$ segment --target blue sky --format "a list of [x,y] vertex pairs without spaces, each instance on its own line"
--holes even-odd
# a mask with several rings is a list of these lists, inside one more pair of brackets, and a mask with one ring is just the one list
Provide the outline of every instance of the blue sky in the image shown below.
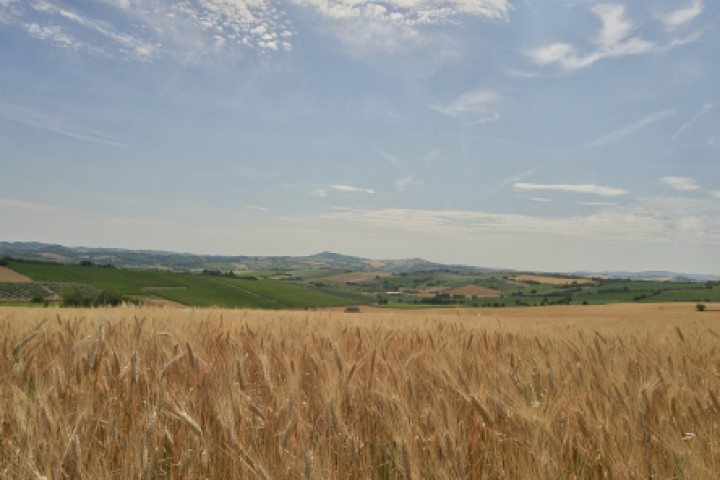
[[696,273],[720,273],[720,73],[717,50],[720,40],[719,5],[701,0],[638,2],[471,0],[98,0],[92,1],[0,0],[0,239],[240,255],[305,255],[325,250],[376,258],[420,257],[441,262],[548,271],[664,269]]

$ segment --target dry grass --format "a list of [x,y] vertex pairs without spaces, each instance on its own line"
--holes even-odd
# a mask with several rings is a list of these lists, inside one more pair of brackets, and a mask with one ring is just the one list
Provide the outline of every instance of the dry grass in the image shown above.
[[0,423],[0,478],[178,478],[344,478],[437,479],[478,478],[719,478],[720,474],[720,318],[717,312],[695,312],[692,304],[665,309],[655,306],[624,311],[585,307],[585,317],[563,318],[560,309],[451,310],[399,313],[280,312],[134,308],[104,310],[0,309]]

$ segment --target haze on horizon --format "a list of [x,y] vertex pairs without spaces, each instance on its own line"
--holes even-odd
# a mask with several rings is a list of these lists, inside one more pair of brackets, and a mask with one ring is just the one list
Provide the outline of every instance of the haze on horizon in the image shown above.
[[720,99],[718,57],[720,5],[702,0],[641,2],[470,0],[102,0],[94,1],[0,0],[0,240],[234,255],[306,255],[328,250],[368,258],[420,258],[437,262],[544,271],[664,270],[720,274]]

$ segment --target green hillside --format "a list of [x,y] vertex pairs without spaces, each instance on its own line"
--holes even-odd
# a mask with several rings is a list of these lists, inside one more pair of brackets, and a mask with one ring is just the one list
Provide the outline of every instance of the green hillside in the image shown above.
[[154,296],[193,306],[206,306],[260,308],[292,308],[338,306],[350,303],[359,303],[362,298],[355,295],[342,296],[324,292],[308,285],[266,279],[254,280],[230,278],[206,275],[149,270],[135,270],[93,266],[67,265],[37,262],[11,261],[8,266],[13,270],[29,277],[35,282],[54,285],[66,283],[75,285],[82,284],[123,295],[137,297]]

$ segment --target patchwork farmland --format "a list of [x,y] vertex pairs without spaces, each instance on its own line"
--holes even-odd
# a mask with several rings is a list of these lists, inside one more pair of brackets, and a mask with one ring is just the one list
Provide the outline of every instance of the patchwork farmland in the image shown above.
[[164,301],[191,306],[241,308],[306,308],[339,306],[351,304],[369,305],[374,304],[402,307],[453,306],[468,307],[493,307],[621,303],[628,302],[688,301],[702,303],[720,301],[720,282],[676,279],[662,281],[618,278],[576,277],[557,275],[518,274],[510,272],[476,272],[441,270],[404,272],[361,271],[321,268],[254,270],[204,270],[196,272],[113,267],[11,260],[2,272],[5,278],[14,280],[0,282],[0,301],[27,302],[33,301],[47,302],[58,301],[69,289],[111,293],[129,300],[158,304]]

